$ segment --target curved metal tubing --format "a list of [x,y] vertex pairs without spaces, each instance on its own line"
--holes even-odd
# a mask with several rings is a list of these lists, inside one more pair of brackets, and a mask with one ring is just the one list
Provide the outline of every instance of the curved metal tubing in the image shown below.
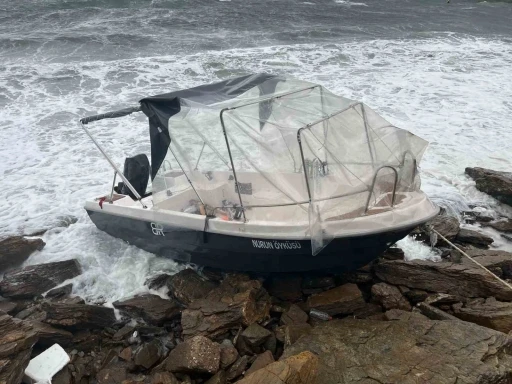
[[115,171],[121,178],[125,184],[130,190],[141,204],[144,209],[148,207],[142,202],[142,198],[132,185],[120,170],[105,152],[101,145],[97,142],[82,122],[81,125],[82,128],[93,142],[113,168]]
[[398,182],[398,172],[393,166],[389,165],[385,165],[378,168],[375,173],[371,187],[369,193],[370,191],[367,201],[364,213],[367,214],[369,208],[369,204],[371,200],[371,198],[375,185],[378,174],[382,169],[387,168],[392,169],[395,175],[395,178],[393,191],[391,207],[393,207],[395,202],[396,190]]

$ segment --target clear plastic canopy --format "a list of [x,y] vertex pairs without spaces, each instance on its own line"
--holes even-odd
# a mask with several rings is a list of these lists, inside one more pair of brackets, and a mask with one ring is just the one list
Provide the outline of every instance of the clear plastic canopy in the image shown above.
[[[169,119],[168,124],[171,142],[166,157],[153,182],[154,203],[156,207],[170,196],[191,189],[206,209],[206,213],[224,217],[226,211],[235,212],[226,219],[252,222],[293,223],[308,222],[313,254],[317,253],[343,230],[343,225],[329,226],[331,222],[346,223],[361,217],[391,211],[411,194],[420,190],[417,166],[427,145],[426,141],[389,123],[364,104],[335,95],[319,85],[287,78],[268,87],[260,84],[229,100],[207,105],[180,98],[181,110]],[[182,173],[186,183],[171,183],[171,178]],[[395,220],[387,214],[387,226]],[[262,94],[266,88],[272,91]]]

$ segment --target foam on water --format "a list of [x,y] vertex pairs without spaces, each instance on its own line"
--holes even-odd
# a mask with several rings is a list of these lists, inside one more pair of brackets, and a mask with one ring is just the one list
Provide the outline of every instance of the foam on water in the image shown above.
[[[162,271],[174,272],[183,267],[171,261],[159,258],[100,232],[88,219],[82,207],[85,198],[105,194],[110,188],[113,172],[76,123],[79,117],[133,105],[142,97],[251,72],[283,73],[322,84],[336,93],[365,102],[396,125],[408,129],[431,142],[422,164],[423,189],[436,201],[457,213],[476,202],[497,209],[494,200],[475,190],[473,182],[464,175],[464,166],[479,166],[510,171],[512,167],[512,130],[510,124],[512,92],[512,53],[510,41],[498,38],[477,38],[452,34],[439,34],[420,39],[348,41],[338,43],[291,45],[211,51],[187,55],[173,55],[104,61],[73,62],[69,63],[29,61],[0,64],[0,150],[2,182],[0,205],[0,236],[54,228],[42,236],[47,246],[29,258],[27,265],[77,257],[85,272],[74,280],[74,292],[91,301],[108,302],[147,290],[142,284],[146,278]],[[120,166],[125,157],[149,150],[147,126],[144,116],[133,116],[91,124],[90,129]],[[407,257],[434,258],[429,248],[407,239],[399,244],[405,248]],[[66,228],[55,227],[74,220],[78,221]],[[511,249],[504,242],[501,249]]]

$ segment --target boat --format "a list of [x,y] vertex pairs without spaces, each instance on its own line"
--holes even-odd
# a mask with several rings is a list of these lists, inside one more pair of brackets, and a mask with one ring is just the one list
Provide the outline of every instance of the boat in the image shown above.
[[[409,131],[395,127],[363,103],[336,95],[320,85],[279,75],[251,74],[218,82],[144,98],[134,107],[82,118],[80,124],[115,171],[111,192],[87,200],[84,208],[98,229],[154,254],[187,263],[227,270],[256,272],[351,271],[367,264],[416,228],[438,214],[439,209],[420,188],[419,163],[428,143]],[[122,172],[88,128],[92,122],[125,116],[142,111],[149,121],[150,161],[146,153],[126,158]]]

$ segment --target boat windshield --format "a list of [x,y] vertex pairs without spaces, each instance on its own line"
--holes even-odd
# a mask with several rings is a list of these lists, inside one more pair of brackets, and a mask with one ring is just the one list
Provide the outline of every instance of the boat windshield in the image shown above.
[[[308,221],[314,255],[318,253],[337,233],[333,233],[328,225],[330,221],[355,220],[363,216],[390,210],[420,188],[417,166],[427,146],[427,142],[405,130],[395,127],[364,104],[334,94],[317,84],[292,79],[270,78],[246,89],[235,97],[208,104],[202,103],[195,98],[179,97],[179,111],[168,119],[168,139],[166,152],[153,180],[153,204],[158,209],[186,210],[197,201],[201,205],[200,214],[211,214],[223,219],[256,222],[281,222],[288,224]],[[179,201],[178,196],[183,196],[181,206],[168,204],[174,198]],[[383,225],[394,225],[401,220],[398,214],[394,220]]]

